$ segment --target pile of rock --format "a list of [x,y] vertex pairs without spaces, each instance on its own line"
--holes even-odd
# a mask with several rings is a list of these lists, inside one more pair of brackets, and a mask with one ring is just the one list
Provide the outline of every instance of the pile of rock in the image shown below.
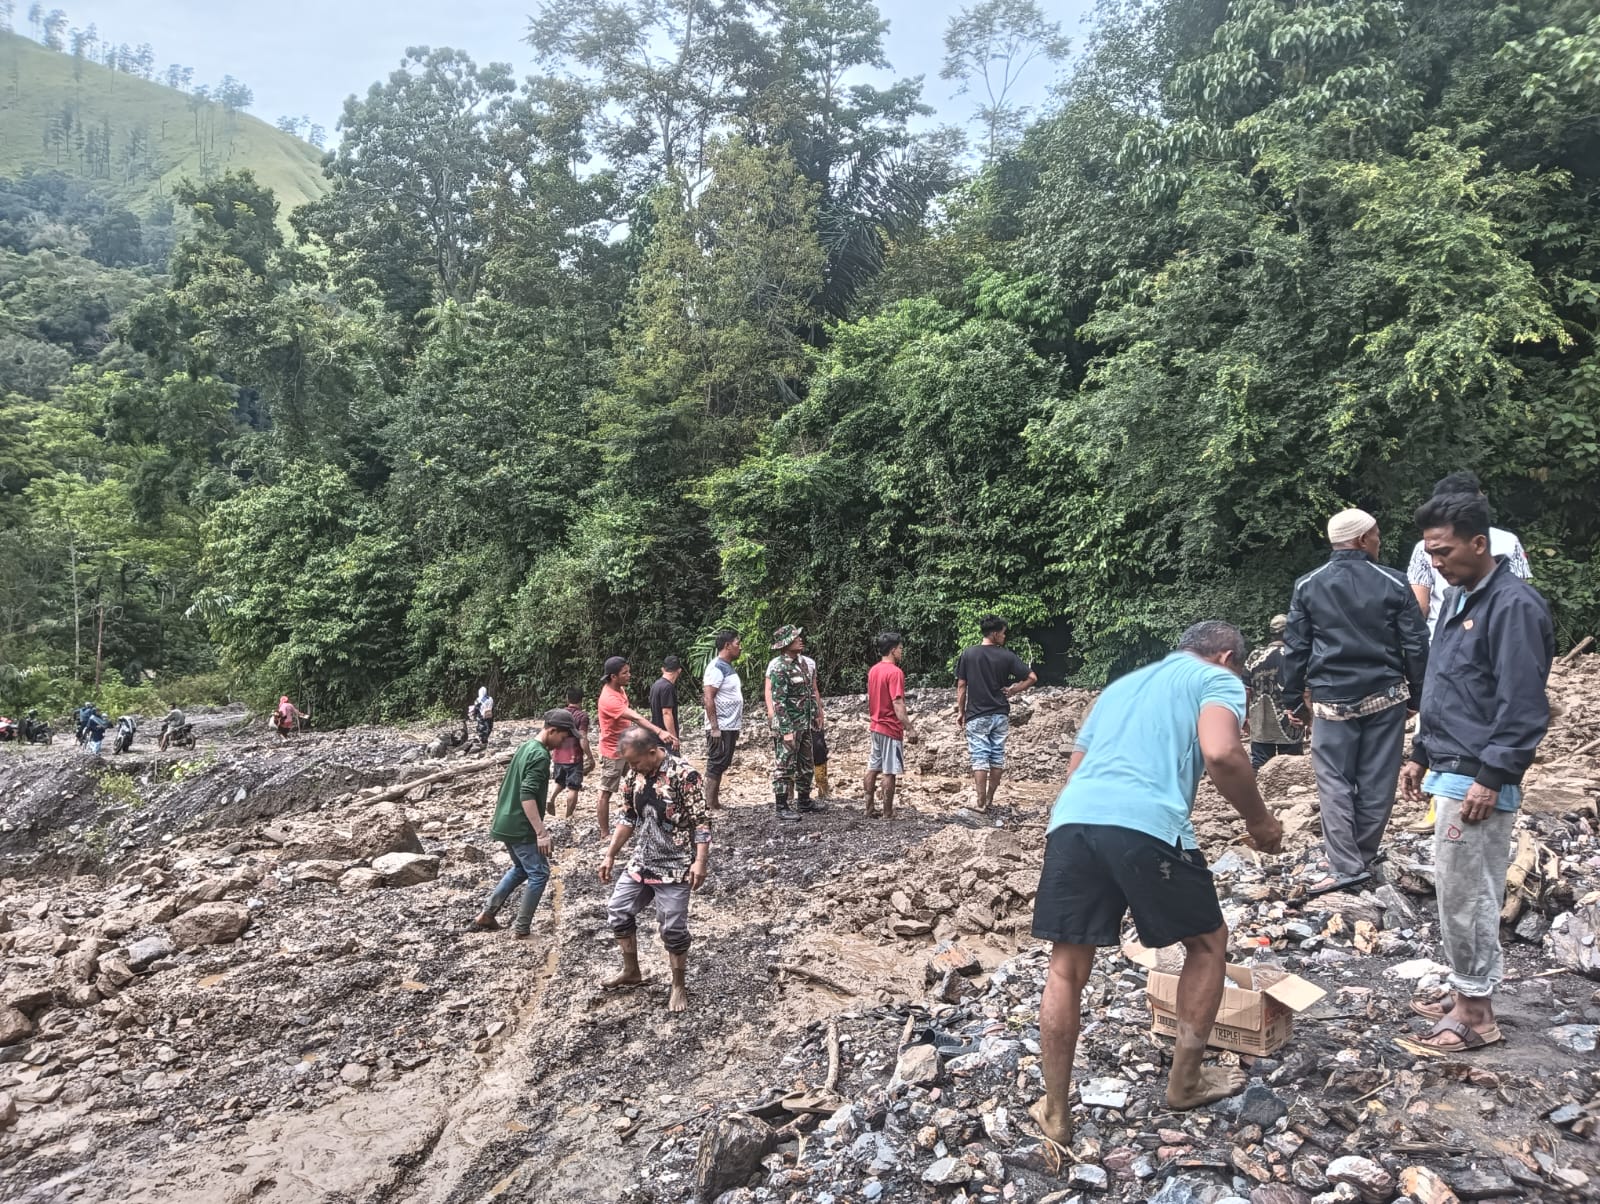
[[951,825],[911,848],[910,862],[921,870],[913,879],[897,868],[873,868],[829,885],[833,906],[828,910],[835,928],[893,940],[946,941],[963,935],[983,932],[1024,933],[1031,921],[1031,903],[1038,886],[1038,858],[1014,831],[995,828],[976,830]]

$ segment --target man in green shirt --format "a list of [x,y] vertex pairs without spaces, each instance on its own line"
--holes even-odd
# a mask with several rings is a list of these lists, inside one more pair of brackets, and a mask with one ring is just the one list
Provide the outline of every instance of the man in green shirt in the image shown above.
[[523,743],[516,751],[501,784],[490,834],[505,844],[513,864],[469,926],[474,932],[499,929],[496,914],[520,884],[524,889],[511,932],[515,939],[528,937],[532,919],[548,879],[552,840],[543,818],[552,764],[550,754],[575,736],[576,725],[573,715],[563,708],[546,712],[539,735]]

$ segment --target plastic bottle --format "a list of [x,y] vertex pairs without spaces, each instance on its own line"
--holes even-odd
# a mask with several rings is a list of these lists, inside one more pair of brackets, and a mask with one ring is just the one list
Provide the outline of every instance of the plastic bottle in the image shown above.
[[1273,949],[1271,939],[1266,937],[1259,937],[1252,961],[1252,985],[1255,990],[1262,991],[1290,975],[1278,954]]

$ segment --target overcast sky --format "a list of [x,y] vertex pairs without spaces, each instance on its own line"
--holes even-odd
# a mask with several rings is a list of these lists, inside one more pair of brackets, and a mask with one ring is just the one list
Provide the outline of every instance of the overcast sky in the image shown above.
[[[53,0],[46,8],[60,7],[75,28],[95,23],[103,40],[153,44],[159,71],[174,62],[195,68],[195,83],[214,83],[228,73],[254,89],[253,113],[271,122],[284,115],[307,116],[333,134],[346,95],[360,93],[396,68],[406,47],[414,44],[462,48],[479,62],[510,61],[519,77],[532,71],[531,53],[521,38],[536,0],[504,5],[384,0],[279,0],[274,4],[218,3],[214,0],[146,0],[134,6],[123,0]],[[938,79],[943,54],[942,35],[948,16],[960,7],[959,0],[881,0],[879,7],[890,22],[886,51],[897,76],[924,74],[924,100],[938,110],[935,122],[965,122],[971,113],[968,98],[951,99],[954,84]],[[1082,41],[1081,19],[1093,0],[1049,0],[1041,6],[1056,16],[1077,47]],[[1053,74],[1049,65],[1034,64],[1026,80],[1026,103],[1037,103],[1045,94]],[[24,34],[26,4],[18,2],[15,22]]]

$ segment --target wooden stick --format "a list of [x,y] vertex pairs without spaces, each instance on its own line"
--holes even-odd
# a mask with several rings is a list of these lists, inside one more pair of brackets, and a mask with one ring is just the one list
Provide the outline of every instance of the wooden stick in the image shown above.
[[1595,643],[1595,636],[1587,635],[1572,648],[1561,660],[1562,665],[1570,665],[1583,653]]
[[1558,759],[1560,761],[1568,760],[1583,756],[1600,749],[1600,738],[1596,738],[1583,745],[1576,750]]
[[382,802],[399,800],[419,788],[475,772],[485,771],[508,763],[514,754],[505,753],[461,764],[405,783],[401,783],[360,801],[367,805],[374,805]]
[[1500,917],[1502,923],[1513,924],[1520,916],[1527,898],[1526,881],[1530,872],[1536,868],[1538,861],[1538,845],[1527,831],[1518,831],[1517,836],[1516,853],[1507,870],[1504,901]]
[[772,974],[786,973],[810,981],[844,995],[854,996],[856,992],[832,979],[801,966],[790,963],[779,962],[768,965],[768,972]]
[[823,1089],[831,1092],[835,1091],[839,1076],[841,1063],[839,1030],[837,1018],[830,1018],[827,1031],[828,1051],[828,1071]]

